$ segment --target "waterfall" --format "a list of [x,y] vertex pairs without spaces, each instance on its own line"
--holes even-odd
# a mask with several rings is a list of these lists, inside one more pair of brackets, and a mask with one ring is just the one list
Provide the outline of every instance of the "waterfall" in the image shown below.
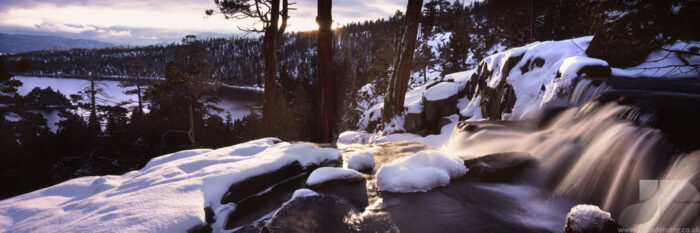
[[[661,130],[650,127],[647,123],[654,121],[654,116],[636,106],[621,105],[613,101],[604,104],[594,100],[595,96],[614,89],[602,83],[583,79],[576,86],[568,101],[578,107],[566,109],[549,121],[546,126],[540,127],[531,122],[508,123],[502,122],[465,122],[456,130],[442,150],[467,159],[495,153],[518,151],[528,152],[539,161],[537,168],[523,181],[523,185],[529,185],[551,191],[555,195],[564,197],[578,203],[594,204],[611,213],[615,219],[619,218],[642,231],[651,231],[651,227],[680,227],[697,226],[699,220],[695,219],[700,211],[700,196],[696,190],[700,185],[700,151],[686,153],[677,151]],[[648,196],[643,195],[642,182],[661,182],[656,191]],[[672,180],[689,185],[663,185],[664,180]],[[641,205],[646,201],[654,205]]]

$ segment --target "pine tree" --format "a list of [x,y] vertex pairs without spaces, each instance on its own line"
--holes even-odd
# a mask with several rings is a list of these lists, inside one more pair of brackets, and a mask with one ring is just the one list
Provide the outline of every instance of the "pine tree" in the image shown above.
[[[178,124],[184,123],[189,126],[187,130],[169,130],[162,134],[163,139],[170,133],[185,133],[190,144],[196,144],[195,130],[198,126],[197,121],[201,120],[213,107],[210,103],[218,102],[218,98],[214,98],[220,84],[211,80],[212,71],[212,67],[207,60],[207,53],[201,41],[197,41],[195,36],[189,35],[182,40],[185,45],[176,53],[172,61],[166,66],[165,75],[166,80],[155,85],[148,89],[146,93],[147,98],[151,100],[152,111],[156,114],[164,114],[166,119],[173,119],[171,127],[178,128]],[[181,116],[186,116],[186,123],[181,120]]]
[[[264,32],[263,41],[263,54],[265,62],[265,87],[263,111],[263,126],[265,133],[269,135],[274,132],[274,110],[276,98],[277,54],[278,45],[287,26],[289,6],[288,0],[281,0],[282,9],[280,11],[280,0],[214,0],[221,13],[225,15],[227,19],[231,18],[238,19],[248,18],[259,19],[263,25],[262,29],[249,28],[245,31],[258,32]],[[212,15],[215,10],[207,10],[206,15]],[[283,18],[280,24],[280,16]]]
[[403,32],[403,36],[401,40],[401,46],[398,46],[398,55],[394,64],[395,69],[391,77],[389,85],[389,89],[384,100],[384,107],[382,115],[384,122],[390,122],[393,117],[402,114],[404,110],[403,106],[412,64],[416,41],[418,26],[421,13],[422,4],[423,0],[408,0],[407,10]]

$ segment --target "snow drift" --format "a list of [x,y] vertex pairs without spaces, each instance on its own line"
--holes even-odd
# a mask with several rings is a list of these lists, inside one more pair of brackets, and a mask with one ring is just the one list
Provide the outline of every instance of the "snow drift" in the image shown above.
[[273,171],[287,165],[297,162],[305,167],[319,164],[325,161],[340,160],[340,152],[335,149],[317,147],[307,144],[291,144],[272,138],[265,138],[215,150],[206,149],[188,150],[153,158],[144,168],[118,176],[97,176],[76,178],[54,186],[0,201],[0,232],[185,232],[191,227],[205,223],[205,207],[211,207],[217,219],[213,227],[221,230],[226,221],[226,212],[236,207],[233,203],[221,204],[220,200],[230,185],[250,177]]

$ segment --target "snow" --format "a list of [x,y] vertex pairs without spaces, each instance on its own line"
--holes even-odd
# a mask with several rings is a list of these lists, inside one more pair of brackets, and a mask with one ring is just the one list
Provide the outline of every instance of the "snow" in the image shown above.
[[415,87],[412,89],[407,91],[405,98],[404,105],[404,106],[407,110],[407,113],[421,113],[423,110],[423,102],[422,98],[424,94],[426,86],[427,85],[423,85]]
[[425,192],[435,187],[448,185],[450,180],[462,176],[468,172],[461,159],[447,155],[439,151],[422,151],[410,156],[396,159],[390,163],[382,166],[377,174],[377,184],[380,191],[399,192],[403,193],[410,192]]
[[419,142],[432,147],[439,148],[445,144],[452,134],[455,128],[459,118],[457,114],[453,114],[453,115],[446,117],[452,122],[442,127],[440,134],[428,135],[424,137],[416,134],[408,133],[397,133],[382,135],[384,134],[374,134],[369,136],[368,143],[376,144],[387,142],[414,141]]
[[142,169],[129,172],[120,176],[96,176],[76,178],[54,186],[0,201],[0,232],[183,232],[196,225],[205,223],[204,207],[212,207],[217,218],[216,222],[213,226],[215,231],[223,229],[227,214],[235,208],[234,204],[221,204],[220,200],[231,184],[242,181],[249,177],[273,171],[296,161],[303,166],[310,166],[328,160],[339,160],[341,155],[337,149],[321,148],[307,144],[290,144],[274,138],[264,138],[229,147],[213,150],[203,149],[183,151],[155,158]]
[[352,144],[362,144],[366,143],[368,135],[364,132],[360,131],[345,131],[338,136],[337,143],[336,143],[339,148],[341,148],[347,145]]
[[426,100],[431,101],[446,99],[457,94],[459,90],[459,88],[457,84],[450,82],[442,82],[426,90],[425,95]]
[[374,156],[370,152],[364,151],[356,151],[348,153],[347,158],[345,163],[345,167],[358,171],[368,170],[372,170],[375,165]]
[[299,189],[295,191],[289,201],[288,200],[285,204],[294,199],[302,197],[315,196],[319,195],[319,194],[309,189]]
[[323,167],[317,169],[313,171],[307,179],[306,183],[308,186],[312,186],[325,183],[330,181],[337,180],[356,180],[363,179],[363,176],[357,171],[345,168],[331,167]]
[[576,73],[586,66],[609,66],[607,62],[603,60],[581,56],[574,56],[572,57],[565,58],[561,65],[559,69],[559,73],[561,74],[561,78],[565,79],[574,77],[578,76]]
[[578,205],[573,207],[567,215],[567,226],[571,228],[575,232],[598,232],[602,231],[605,223],[611,219],[611,214],[602,210],[597,206],[591,205]]

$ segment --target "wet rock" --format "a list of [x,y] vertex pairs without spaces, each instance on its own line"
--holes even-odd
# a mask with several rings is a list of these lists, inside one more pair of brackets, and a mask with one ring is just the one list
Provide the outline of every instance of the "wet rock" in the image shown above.
[[565,233],[617,233],[622,226],[617,223],[610,217],[610,213],[603,211],[599,207],[591,205],[577,205],[571,209],[571,211],[567,214],[567,218],[565,228]]
[[284,203],[292,197],[294,192],[300,188],[304,187],[306,179],[306,175],[298,175],[297,177],[293,176],[273,186],[268,190],[258,195],[251,196],[237,203],[235,210],[228,215],[225,229],[232,229],[252,223],[280,207]]
[[309,196],[296,198],[287,203],[272,217],[263,230],[265,232],[277,233],[286,232],[336,232],[340,233],[347,232],[397,232],[392,230],[392,223],[384,221],[369,221],[360,216],[359,212],[350,204],[341,198],[330,195],[325,195],[321,195]]
[[363,212],[368,205],[368,197],[366,180],[362,179],[358,180],[336,180],[317,185],[311,186],[308,188],[320,194],[325,194],[332,195],[343,198],[349,202],[355,208]]
[[221,200],[221,204],[231,203],[235,203],[245,198],[262,191],[275,184],[283,181],[291,177],[294,177],[300,174],[304,173],[304,168],[296,161],[293,162],[277,170],[259,175],[248,178],[240,182],[234,184],[229,187],[228,192],[225,193]]
[[508,152],[506,153],[502,153],[492,154],[464,161],[465,166],[470,169],[466,175],[466,176],[478,178],[480,180],[490,182],[509,182],[519,177],[525,169],[534,165],[536,161],[529,153],[519,152]]
[[611,74],[611,70],[610,66],[592,65],[588,65],[590,66],[585,66],[580,69],[577,73],[577,76],[581,76],[585,75],[591,77],[609,77]]

